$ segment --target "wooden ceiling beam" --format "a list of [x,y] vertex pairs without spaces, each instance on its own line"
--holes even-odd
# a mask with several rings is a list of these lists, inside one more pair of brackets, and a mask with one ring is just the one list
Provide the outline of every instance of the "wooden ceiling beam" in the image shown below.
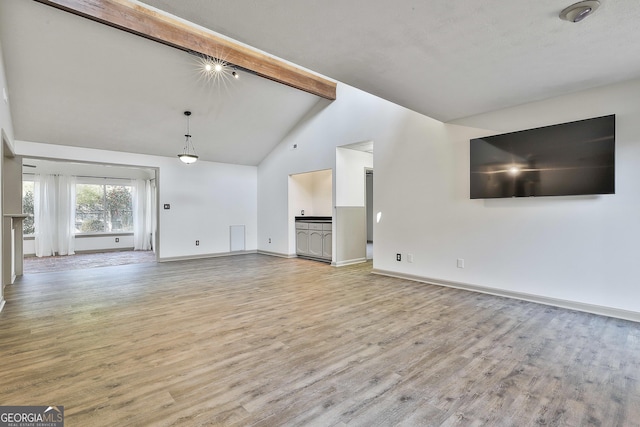
[[336,83],[275,58],[188,24],[182,21],[145,7],[139,3],[135,3],[128,0],[34,0],[41,3],[87,18],[172,47],[220,59],[250,71],[260,76],[330,100],[336,100]]

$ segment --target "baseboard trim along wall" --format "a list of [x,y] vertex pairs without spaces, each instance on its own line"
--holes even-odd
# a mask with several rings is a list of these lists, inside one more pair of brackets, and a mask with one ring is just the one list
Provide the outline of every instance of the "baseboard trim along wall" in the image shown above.
[[524,293],[507,291],[498,289],[456,282],[439,280],[418,276],[377,269],[374,268],[371,273],[380,275],[415,281],[423,283],[459,289],[515,299],[579,311],[637,322],[640,322],[640,313],[626,310],[553,298]]
[[287,254],[274,252],[261,250],[258,250],[257,253],[259,254],[284,258],[295,258],[298,256],[295,254]]
[[1,299],[0,302],[0,311],[1,313],[5,305],[6,301],[3,299]]
[[157,262],[167,262],[187,260],[202,259],[211,258],[241,255],[254,254],[258,252],[255,250],[249,250],[245,251],[240,251],[217,253],[203,254],[173,257],[169,257],[159,258]]
[[331,265],[335,267],[340,267],[345,266],[362,263],[367,262],[367,258],[356,258],[358,259],[344,260],[345,261],[332,262]]

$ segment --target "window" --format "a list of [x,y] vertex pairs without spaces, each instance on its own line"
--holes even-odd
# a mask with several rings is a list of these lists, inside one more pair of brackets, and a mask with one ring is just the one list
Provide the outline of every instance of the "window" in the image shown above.
[[27,236],[31,236],[35,234],[34,217],[34,180],[26,180],[25,181],[23,177],[22,194],[22,209],[23,213],[28,215],[23,221],[23,235]]
[[128,185],[106,184],[76,183],[76,233],[133,232],[132,198],[132,187]]

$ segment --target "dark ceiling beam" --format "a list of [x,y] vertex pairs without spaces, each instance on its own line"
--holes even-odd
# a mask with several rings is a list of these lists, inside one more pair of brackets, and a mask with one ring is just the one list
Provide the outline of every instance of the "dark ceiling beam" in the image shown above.
[[336,100],[336,83],[277,59],[208,32],[128,0],[34,0],[42,3],[160,43],[182,50],[220,59],[250,71],[260,76],[330,100]]

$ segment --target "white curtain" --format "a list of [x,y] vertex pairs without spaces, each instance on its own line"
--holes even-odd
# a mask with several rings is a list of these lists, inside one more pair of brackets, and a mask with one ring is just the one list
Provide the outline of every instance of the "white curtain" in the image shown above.
[[135,179],[133,183],[133,218],[134,240],[134,250],[148,250],[152,249],[152,235],[154,228],[155,215],[153,215],[153,207],[152,186],[150,180]]
[[35,248],[37,257],[60,255],[74,255],[75,209],[75,177],[36,174],[34,180],[34,214],[35,236]]
[[156,184],[156,179],[152,179],[150,182],[150,195],[151,205],[150,203],[151,211],[151,243],[152,249],[155,253],[156,248],[155,247],[156,238],[157,222],[157,202],[156,195],[157,197]]
[[75,254],[75,227],[76,205],[76,181],[75,177],[61,175],[57,177],[58,183],[57,194],[58,198],[57,209],[57,228],[58,233],[57,246],[57,251],[59,255],[71,255]]

